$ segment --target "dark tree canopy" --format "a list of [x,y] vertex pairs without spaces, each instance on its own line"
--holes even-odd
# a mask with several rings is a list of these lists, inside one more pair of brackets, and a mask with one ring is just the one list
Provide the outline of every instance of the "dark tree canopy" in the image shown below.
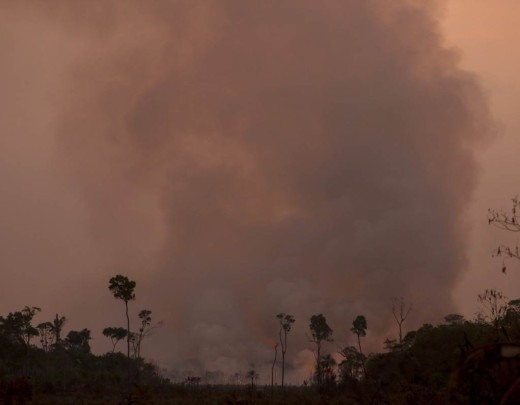
[[463,315],[457,314],[453,313],[455,314],[449,314],[444,317],[446,324],[451,325],[460,325],[464,323],[465,319]]
[[277,315],[277,319],[278,318],[280,323],[280,327],[284,330],[283,331],[287,333],[290,332],[292,325],[295,321],[295,320],[294,316],[285,313],[281,313]]
[[120,299],[127,303],[127,302],[135,299],[135,295],[134,290],[136,286],[136,282],[128,279],[128,277],[121,275],[117,275],[109,280],[109,289],[113,294],[116,299]]
[[357,337],[358,342],[359,352],[362,353],[361,342],[360,338],[366,336],[367,323],[366,318],[362,315],[358,315],[354,321],[351,330]]
[[366,318],[362,315],[358,315],[354,321],[353,320],[353,325],[351,329],[352,332],[357,335],[361,337],[362,337],[366,335],[367,323]]
[[113,348],[112,352],[114,352],[117,344],[120,340],[124,339],[127,335],[127,331],[125,328],[119,327],[106,327],[108,328],[104,328],[102,332],[104,336],[110,338],[113,346]]
[[86,328],[80,331],[70,331],[67,335],[66,340],[65,338],[65,343],[68,349],[78,351],[85,353],[90,353],[90,348],[89,341],[91,338],[91,334],[90,330]]
[[333,331],[327,323],[326,318],[321,314],[313,315],[311,318],[310,328],[314,343],[315,342],[320,342],[324,341],[331,342],[333,341],[332,337]]
[[40,312],[40,308],[36,307],[30,307],[26,306],[21,311],[11,312],[5,318],[0,316],[0,326],[3,334],[7,336],[14,341],[18,341],[23,343],[28,346],[32,337],[40,335],[38,329],[31,324],[33,318],[37,312]]

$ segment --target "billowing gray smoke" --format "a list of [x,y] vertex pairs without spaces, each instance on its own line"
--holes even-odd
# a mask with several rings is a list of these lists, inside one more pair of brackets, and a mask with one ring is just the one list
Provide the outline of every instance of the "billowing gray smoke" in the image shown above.
[[308,376],[312,359],[305,334],[311,314],[324,313],[335,332],[336,343],[329,350],[352,342],[350,325],[357,314],[366,315],[373,348],[395,332],[391,318],[391,297],[403,296],[414,306],[409,325],[440,320],[441,316],[454,310],[450,291],[465,265],[466,234],[464,212],[476,180],[473,148],[489,134],[487,104],[473,76],[457,68],[457,54],[444,48],[437,21],[437,4],[432,1],[356,1],[274,0],[158,1],[64,3],[32,9],[39,22],[63,37],[74,55],[60,81],[66,85],[56,138],[58,166],[65,184],[85,202],[95,265],[81,282],[94,284],[99,291],[76,292],[78,297],[104,296],[83,310],[86,314],[107,308],[107,317],[88,315],[93,329],[118,318],[120,308],[105,288],[109,276],[123,272],[138,281],[136,308],[148,306],[165,324],[145,350],[146,354],[173,368],[197,367],[228,372],[243,370],[253,361],[260,369],[271,360],[277,329],[276,313],[294,313],[296,322],[290,336],[288,359],[296,382]]

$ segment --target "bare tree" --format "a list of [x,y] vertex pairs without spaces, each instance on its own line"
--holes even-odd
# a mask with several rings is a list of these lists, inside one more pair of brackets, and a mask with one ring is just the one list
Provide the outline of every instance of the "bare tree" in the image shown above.
[[407,318],[412,309],[412,306],[406,304],[402,296],[399,298],[394,298],[392,302],[392,309],[393,315],[398,325],[399,331],[399,344],[403,343],[402,342],[402,326],[404,322]]
[[489,320],[495,329],[498,338],[499,335],[501,323],[507,312],[508,307],[507,298],[499,291],[492,289],[486,289],[484,293],[478,295],[478,301],[483,307],[485,312],[484,314],[484,318]]
[[[510,212],[498,211],[489,209],[488,223],[500,229],[512,232],[520,232],[520,216],[517,211],[520,209],[520,198],[517,196],[512,199],[512,206]],[[509,259],[520,259],[520,250],[518,245],[512,246],[502,244],[497,247],[494,256],[502,258],[502,270],[505,274],[507,268],[505,263]]]
[[134,358],[140,358],[141,349],[144,338],[151,334],[153,330],[162,326],[162,321],[152,325],[152,316],[151,318],[152,311],[144,309],[140,311],[138,315],[141,322],[140,330],[136,333],[133,333],[134,345]]
[[276,316],[279,320],[279,339],[281,348],[282,360],[282,378],[281,385],[283,390],[284,384],[285,359],[287,347],[287,337],[292,325],[295,321],[294,316],[283,313],[281,313]]

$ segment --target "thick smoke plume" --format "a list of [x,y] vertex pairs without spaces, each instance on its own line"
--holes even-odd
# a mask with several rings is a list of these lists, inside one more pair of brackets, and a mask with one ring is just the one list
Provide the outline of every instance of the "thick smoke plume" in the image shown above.
[[156,1],[27,2],[0,5],[7,38],[22,37],[20,48],[48,69],[46,76],[22,57],[2,54],[29,77],[36,75],[44,88],[39,106],[27,102],[27,119],[46,109],[53,120],[36,144],[52,145],[53,176],[65,186],[54,220],[44,226],[47,238],[62,241],[64,260],[58,247],[38,271],[48,272],[49,283],[64,288],[39,302],[43,307],[61,294],[67,310],[94,329],[118,322],[120,309],[106,289],[108,277],[119,272],[138,280],[136,310],[148,306],[165,325],[144,349],[147,355],[172,368],[187,368],[235,372],[253,363],[260,369],[271,360],[277,331],[276,313],[292,313],[297,320],[290,335],[288,358],[295,383],[307,378],[312,357],[306,335],[311,314],[324,313],[335,332],[336,343],[329,350],[354,342],[349,329],[356,315],[365,314],[369,324],[369,340],[374,348],[396,332],[391,320],[391,298],[401,296],[414,305],[409,327],[421,321],[435,322],[454,310],[450,290],[465,267],[466,229],[463,217],[477,179],[473,148],[488,136],[489,118],[485,99],[474,77],[458,68],[458,54],[444,47],[438,24],[439,5],[432,1],[357,1],[274,0]]

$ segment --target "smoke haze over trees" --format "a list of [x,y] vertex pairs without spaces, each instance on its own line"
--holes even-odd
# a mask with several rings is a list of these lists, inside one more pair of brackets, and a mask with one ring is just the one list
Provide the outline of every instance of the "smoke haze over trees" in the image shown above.
[[[3,160],[0,184],[22,184],[21,189],[6,186],[0,241],[0,265],[12,273],[11,285],[30,280],[43,287],[33,300],[52,310],[45,302],[67,285],[67,313],[89,325],[98,322],[95,314],[105,310],[113,321],[121,317],[110,297],[90,302],[89,287],[102,290],[108,275],[120,272],[141,280],[150,307],[165,324],[160,335],[143,349],[166,364],[231,372],[252,362],[269,368],[277,328],[272,315],[285,311],[301,321],[317,313],[326,313],[336,336],[351,336],[349,321],[362,312],[370,322],[371,334],[363,340],[363,349],[396,332],[391,317],[391,297],[404,295],[414,306],[405,327],[454,312],[451,291],[466,263],[467,230],[464,215],[477,179],[474,149],[491,137],[487,101],[474,76],[459,69],[457,52],[445,48],[439,25],[440,3],[433,1],[257,1],[228,0],[201,2],[156,0],[148,2],[93,1],[87,6],[66,1],[45,5],[15,2],[0,5],[2,34],[0,81],[11,99],[0,98],[5,116],[0,128],[15,157]],[[313,362],[302,321],[294,325],[285,371],[305,379]],[[14,307],[25,305],[6,292],[5,299]],[[38,164],[51,166],[48,172],[38,171]],[[52,302],[61,312],[66,303]],[[20,166],[18,154],[29,163]]]

